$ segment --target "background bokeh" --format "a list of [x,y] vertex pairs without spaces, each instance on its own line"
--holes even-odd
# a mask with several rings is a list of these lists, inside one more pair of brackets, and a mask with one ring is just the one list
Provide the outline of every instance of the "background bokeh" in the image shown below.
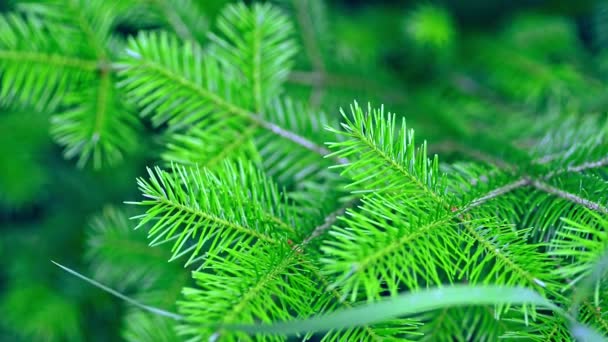
[[[441,153],[444,161],[457,160],[467,153],[466,146],[481,138],[482,132],[496,130],[496,116],[513,121],[520,115],[559,109],[586,112],[600,112],[608,102],[605,90],[606,50],[608,40],[608,3],[592,1],[491,1],[469,0],[447,1],[398,1],[330,0],[322,7],[309,1],[275,1],[287,11],[302,10],[310,22],[301,42],[306,52],[299,54],[287,91],[328,113],[338,115],[338,107],[347,105],[355,98],[362,102],[384,103],[385,107],[404,115],[418,134],[429,141],[432,152]],[[130,222],[113,208],[123,206],[123,201],[139,199],[135,179],[145,173],[145,166],[159,163],[159,142],[163,135],[144,120],[135,149],[120,163],[95,169],[89,164],[78,168],[75,159],[65,159],[63,147],[50,132],[49,113],[0,101],[0,341],[113,341],[122,338],[137,340],[137,333],[130,330],[126,312],[132,321],[140,318],[124,304],[53,266],[53,259],[83,272],[113,279],[104,271],[103,256],[116,266],[126,261],[150,264],[165,257],[145,250],[145,236],[129,231]],[[130,0],[126,2],[138,6],[139,15],[130,15],[128,4],[121,10],[125,13],[113,28],[118,41],[143,30],[174,29],[165,19],[175,14],[172,8],[182,1],[159,0],[154,2]],[[196,39],[204,43],[207,30],[213,27],[213,19],[225,1],[195,1],[199,10],[186,19],[197,24]],[[163,270],[165,280],[181,279],[167,297],[176,296],[184,279],[182,269]],[[1,12],[19,11],[21,1],[0,1]],[[308,33],[318,37],[316,53],[306,48]],[[100,221],[115,225],[117,236],[109,235]],[[131,256],[121,255],[121,249],[133,252]],[[106,250],[111,241],[117,250]],[[323,13],[309,12],[323,8]]]

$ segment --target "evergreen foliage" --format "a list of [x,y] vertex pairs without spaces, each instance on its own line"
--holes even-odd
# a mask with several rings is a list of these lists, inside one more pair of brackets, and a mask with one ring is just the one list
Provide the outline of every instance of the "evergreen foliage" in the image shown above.
[[[16,340],[67,341],[114,339],[118,334],[126,341],[282,341],[287,339],[333,341],[491,341],[516,338],[534,341],[608,339],[608,119],[606,115],[604,7],[589,6],[596,41],[588,48],[579,38],[571,17],[530,12],[514,16],[489,33],[472,32],[450,8],[428,3],[400,11],[380,5],[358,10],[350,19],[340,13],[340,4],[309,0],[286,0],[269,2],[171,1],[44,0],[18,2],[0,16],[0,143],[2,165],[11,166],[0,170],[0,221],[8,225],[0,249],[16,262],[3,258],[0,333]],[[321,318],[360,313],[364,304],[376,309],[410,299],[415,309],[380,320],[326,321],[322,327],[280,333],[281,324],[312,324]],[[48,259],[76,265],[82,253],[90,278],[143,304],[123,309],[121,303],[50,266]],[[494,295],[483,300],[466,297],[435,298],[431,295],[477,290]],[[21,224],[13,213],[48,206],[34,223]],[[77,169],[53,155],[47,131],[69,160],[76,159]],[[96,317],[115,327],[99,334]],[[30,225],[40,226],[43,233],[18,231]]]

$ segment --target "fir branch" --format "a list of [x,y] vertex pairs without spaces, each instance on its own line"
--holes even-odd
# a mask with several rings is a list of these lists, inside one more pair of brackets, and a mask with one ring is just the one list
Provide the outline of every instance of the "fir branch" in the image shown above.
[[76,46],[70,45],[70,41],[58,33],[57,37],[50,35],[58,29],[54,25],[47,23],[41,24],[34,18],[20,16],[16,14],[7,14],[0,16],[0,66],[2,74],[2,86],[0,90],[0,97],[3,103],[31,106],[38,110],[53,110],[58,106],[64,96],[69,93],[77,82],[91,79],[98,68],[98,62],[94,62],[83,56]]
[[465,145],[452,140],[448,140],[437,144],[432,144],[428,146],[429,151],[434,153],[441,152],[453,152],[455,151],[463,153],[463,154],[481,162],[496,166],[499,168],[506,170],[516,170],[515,166],[499,158],[493,156],[482,151],[471,148]]
[[608,320],[604,318],[601,311],[600,311],[602,308],[598,306],[595,306],[587,300],[584,300],[582,303],[583,307],[592,315],[594,321],[601,327],[604,332],[608,332]]
[[549,185],[541,181],[536,180],[532,180],[529,184],[540,190],[572,202],[590,209],[604,214],[608,214],[608,208],[598,203],[589,200],[568,192],[562,190]]
[[[330,155],[331,151],[322,146],[318,145],[307,139],[281,127],[277,125],[263,120],[257,115],[251,113],[251,116],[255,123],[264,128],[275,134],[324,157]],[[347,164],[348,160],[345,158],[336,158],[335,160],[340,164]]]
[[[474,228],[472,224],[464,221],[463,225],[466,231],[480,246],[487,253],[486,257],[494,262],[492,276],[493,282],[512,286],[524,286],[528,288],[534,288],[540,292],[544,292],[547,288],[552,289],[557,282],[556,276],[551,277],[550,272],[557,263],[539,251],[540,245],[525,240],[526,230],[514,232],[512,227],[504,227]],[[483,272],[475,272],[476,268],[486,263],[482,256],[471,269],[464,271],[476,278]],[[478,257],[480,251],[478,249],[464,259],[471,264],[475,263],[468,260]],[[468,279],[477,284],[480,279]]]
[[106,72],[102,72],[100,79],[99,85],[99,89],[97,93],[95,117],[91,139],[95,144],[101,137],[101,133],[104,127],[106,119],[107,113],[107,100],[109,89],[112,86],[110,82],[110,75]]
[[305,245],[314,239],[324,234],[327,230],[331,228],[333,224],[337,221],[339,217],[345,214],[347,210],[353,206],[359,199],[355,199],[350,201],[344,205],[328,215],[324,220],[323,224],[317,226],[313,229],[311,234],[303,241],[301,245]]
[[153,170],[149,169],[149,180],[138,179],[138,184],[146,200],[130,203],[148,207],[146,214],[136,217],[140,219],[139,227],[150,222],[155,222],[149,231],[150,237],[154,237],[152,244],[166,242],[178,236],[173,248],[173,259],[178,258],[185,254],[191,254],[187,264],[199,260],[201,249],[206,246],[206,257],[231,249],[251,249],[254,242],[260,241],[270,245],[280,245],[284,235],[292,236],[296,235],[300,220],[295,214],[293,208],[287,204],[284,195],[280,194],[277,187],[251,163],[236,163],[224,162],[222,166],[215,168],[214,172],[196,167],[173,166],[172,174],[157,167]]
[[[127,76],[125,84],[128,89],[134,89],[134,82],[141,82],[136,79],[155,79],[163,84],[171,84],[171,88],[180,87],[175,94],[167,94],[159,89],[151,89],[151,93],[133,93],[138,98],[144,99],[156,106],[161,106],[159,99],[174,102],[183,97],[192,96],[188,103],[192,112],[198,112],[198,117],[202,118],[210,111],[209,104],[218,110],[229,115],[235,115],[272,133],[318,154],[324,156],[330,151],[295,133],[263,119],[263,113],[255,113],[240,105],[236,101],[220,96],[216,89],[206,88],[197,74],[201,71],[199,66],[187,64],[178,69],[179,61],[167,61],[163,58],[157,57],[166,54],[159,42],[178,50],[178,43],[166,35],[156,36],[140,36],[138,41],[131,40],[130,55],[133,61],[124,65],[128,67],[121,72]],[[184,52],[191,63],[198,63],[199,56],[197,51],[189,50]],[[210,82],[220,76],[219,70],[214,69],[213,73],[207,75]],[[159,124],[167,120],[165,113],[157,115]],[[178,116],[172,119],[176,123],[186,119]],[[196,118],[187,115],[187,120],[196,120]],[[164,103],[162,108],[169,107]],[[211,68],[206,68],[209,73]]]
[[[100,30],[100,26],[94,28],[91,24],[91,19],[86,17],[83,11],[82,4],[88,5],[91,4],[93,9],[98,11],[101,6],[97,5],[92,1],[88,3],[75,0],[71,0],[67,2],[71,12],[75,14],[77,24],[81,29],[87,39],[89,44],[93,47],[100,63],[104,63],[107,59],[107,54],[106,47],[102,44],[103,40],[102,36],[108,34],[108,31]],[[105,27],[109,30],[109,24]],[[105,15],[102,13],[97,13],[99,15]]]
[[[321,271],[319,268],[318,268],[308,260],[301,257],[304,266],[313,273],[315,277],[321,284],[323,290],[330,294],[339,305],[345,308],[353,308],[353,302],[344,299],[344,298]],[[355,330],[360,330],[361,337],[355,339],[361,340],[382,341],[386,338],[381,332],[375,331],[373,326],[364,326]],[[344,331],[339,330],[334,332],[329,332],[328,336],[334,335],[339,336],[344,334]],[[346,332],[352,335],[357,336],[357,332],[351,332]],[[406,323],[412,323],[411,321]]]
[[209,50],[209,54],[217,58],[228,71],[240,77],[235,77],[232,81],[248,93],[246,104],[249,111],[259,113],[265,110],[265,106],[281,93],[281,88],[291,68],[297,49],[295,42],[292,38],[293,32],[293,26],[289,18],[268,3],[264,4],[256,3],[249,8],[242,3],[237,3],[226,6],[220,15],[217,24],[217,33],[210,34],[210,38],[214,43],[214,47]]
[[585,163],[567,168],[567,171],[576,173],[585,171],[591,169],[602,168],[600,167],[608,166],[608,156],[596,161],[585,162]]
[[578,165],[572,166],[568,166],[567,168],[549,172],[542,178],[546,180],[555,176],[568,172],[575,173],[579,173],[590,170],[595,169],[601,168],[608,165],[608,156],[595,161],[588,161]]
[[240,118],[231,118],[218,123],[213,120],[205,120],[182,133],[175,133],[170,135],[166,143],[166,151],[160,156],[168,163],[176,162],[185,165],[197,165],[202,167],[213,168],[220,165],[225,160],[259,160],[258,152],[255,147],[253,139],[259,132],[259,127],[253,123],[243,128]]
[[137,135],[140,126],[133,113],[125,107],[121,97],[117,93],[110,72],[104,71],[95,83],[89,84],[83,90],[69,94],[64,101],[67,108],[53,115],[51,119],[51,134],[58,143],[65,146],[64,153],[65,158],[78,158],[77,166],[82,167],[91,160],[94,168],[101,168],[104,164],[115,165],[124,159],[125,155],[133,151],[137,145]]
[[501,196],[522,187],[529,185],[531,181],[526,176],[515,181],[495,189],[487,193],[487,194],[472,201],[462,209],[463,213],[468,211],[489,201],[493,199]]
[[359,158],[338,166],[343,169],[342,173],[354,179],[348,187],[358,187],[360,192],[391,192],[406,191],[414,193],[419,192],[432,201],[442,203],[443,199],[438,195],[436,190],[440,190],[438,162],[437,158],[429,160],[426,153],[426,142],[419,149],[415,146],[413,131],[407,129],[404,119],[401,123],[401,128],[395,133],[395,115],[391,113],[385,115],[384,108],[374,109],[368,104],[367,113],[355,102],[351,107],[352,117],[341,111],[343,117],[345,121],[342,125],[345,131],[327,128],[332,132],[349,140],[327,143],[330,147],[338,150],[329,156],[341,158],[347,158],[354,155]]
[[[442,196],[441,178],[426,156],[425,144],[416,152],[413,145],[413,132],[406,133],[405,124],[395,133],[395,124],[390,114],[386,120],[381,110],[364,112],[355,104],[352,110],[354,118],[345,117],[344,127],[349,140],[329,145],[340,148],[336,155],[354,157],[354,164],[347,165],[344,173],[352,177],[351,187],[364,194],[360,212],[349,211],[343,221],[346,228],[337,227],[331,232],[334,240],[329,240],[322,249],[327,256],[327,271],[339,278],[333,283],[354,299],[361,290],[368,299],[376,299],[381,288],[396,294],[400,285],[415,288],[421,283],[441,283],[438,272],[447,272],[444,276],[451,280],[455,276],[449,271],[460,267],[448,266],[459,262],[460,255],[473,282],[483,282],[481,269],[490,262],[497,269],[503,269],[492,278],[500,284],[533,286],[542,289],[554,286],[555,280],[547,277],[542,280],[532,274],[547,274],[549,262],[543,258],[536,245],[528,243],[505,227],[461,214],[492,199],[529,184],[530,180],[526,178],[507,184],[465,204],[462,210],[450,207],[451,199]],[[405,273],[396,269],[399,264],[411,265],[411,271]],[[464,226],[465,240],[461,234],[451,230],[455,225]],[[420,260],[425,260],[425,266],[419,265]]]
[[101,68],[99,62],[95,60],[92,60],[52,53],[42,53],[23,51],[14,51],[4,50],[0,52],[0,60],[15,62],[28,63],[45,64],[60,68],[65,68],[78,70],[86,72],[96,72]]
[[232,155],[238,150],[248,143],[255,133],[257,128],[257,125],[252,124],[243,132],[237,136],[237,138],[228,144],[225,144],[221,151],[217,153],[210,159],[204,164],[199,165],[206,167],[211,167],[216,165]]
[[[332,295],[331,296],[341,307],[348,308],[353,308],[354,302],[345,299],[337,290],[335,285],[331,283],[328,279],[316,265],[316,263],[309,256],[309,254],[305,253],[304,247],[314,239],[320,236],[330,228],[354,203],[358,202],[358,199],[353,199],[324,218],[324,223],[316,227],[311,232],[302,242],[292,247],[296,253],[292,254],[298,258],[303,266],[314,275],[316,279],[321,282],[323,291]],[[377,332],[373,326],[365,326],[360,328],[349,331],[344,331],[340,330],[328,333],[327,337],[334,335],[339,336],[349,335],[353,340],[362,340],[381,341],[388,336],[379,332]],[[407,320],[403,320],[401,325],[411,325],[413,321]]]

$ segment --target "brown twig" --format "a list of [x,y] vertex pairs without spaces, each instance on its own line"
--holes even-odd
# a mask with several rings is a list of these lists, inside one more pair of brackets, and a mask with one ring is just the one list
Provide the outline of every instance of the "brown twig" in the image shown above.
[[531,185],[540,190],[575,203],[586,207],[590,209],[601,213],[608,214],[608,208],[600,204],[586,199],[573,194],[551,186],[541,181],[536,180],[532,180],[530,183]]
[[308,237],[303,241],[301,245],[306,245],[312,240],[326,232],[331,226],[335,223],[339,216],[343,215],[347,209],[351,208],[357,201],[357,199],[347,202],[345,205],[331,213],[324,219],[324,223],[316,227]]

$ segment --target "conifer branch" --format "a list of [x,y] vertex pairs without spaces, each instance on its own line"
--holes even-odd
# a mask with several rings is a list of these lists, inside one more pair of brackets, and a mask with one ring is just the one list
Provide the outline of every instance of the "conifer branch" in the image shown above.
[[540,190],[583,206],[595,211],[605,214],[608,214],[608,208],[598,203],[589,200],[568,192],[562,190],[551,186],[541,181],[536,180],[532,180],[530,183],[531,185]]
[[[346,308],[352,308],[354,304],[347,300],[344,300],[343,296],[340,294],[327,278],[328,277],[324,276],[318,268],[308,260],[303,259],[303,265],[314,274],[315,277],[319,280],[321,284],[323,289],[331,294],[334,299],[339,303]],[[367,335],[367,337],[371,338],[371,341],[383,341],[383,338],[376,333],[372,327],[368,326],[365,326],[361,328]],[[368,340],[367,338],[362,340]],[[302,259],[301,254],[299,255]]]
[[482,151],[474,149],[452,140],[448,140],[441,143],[428,145],[429,151],[434,152],[453,152],[455,151],[460,152],[474,159],[488,164],[497,166],[498,168],[505,169],[515,169],[515,167],[507,162],[501,159],[488,154]]
[[574,173],[578,173],[593,169],[602,168],[600,167],[608,166],[608,156],[598,160],[585,162],[581,164],[573,166],[569,166],[565,169],[558,170],[556,171],[552,171],[548,173],[542,178],[546,180],[553,177],[567,172]]
[[[264,290],[267,287],[268,283],[273,281],[275,277],[279,277],[283,275],[289,266],[291,265],[296,253],[290,253],[288,257],[284,259],[277,265],[273,267],[256,280],[255,285],[250,287],[239,297],[238,301],[229,311],[224,314],[221,322],[225,324],[228,323],[234,323],[242,311],[246,309],[248,304],[258,296],[260,292]],[[221,331],[218,331],[212,335],[221,335]]]
[[354,273],[364,272],[368,266],[380,259],[385,258],[389,255],[395,252],[404,246],[411,243],[422,237],[427,235],[428,233],[450,223],[451,217],[443,217],[417,228],[415,231],[409,234],[403,234],[399,239],[392,242],[375,251],[353,266]]
[[495,189],[491,191],[485,195],[476,199],[472,201],[466,206],[462,210],[463,213],[468,211],[471,209],[481,205],[495,198],[503,195],[519,188],[526,186],[530,184],[530,180],[525,177]]
[[437,202],[443,203],[443,199],[439,196],[425,184],[402,165],[398,164],[395,160],[379,147],[373,139],[358,130],[353,130],[353,135],[365,145],[366,145],[370,152],[377,155],[385,164],[388,168],[392,169],[416,186],[420,190]]
[[354,203],[355,203],[359,200],[357,199],[350,201],[338,209],[326,216],[324,220],[323,224],[320,225],[314,228],[312,232],[302,243],[302,245],[306,245],[312,240],[324,234],[336,221],[339,217],[345,214],[346,210],[352,207]]
[[[318,154],[324,157],[330,155],[331,151],[324,147],[320,146],[309,140],[293,132],[286,130],[279,126],[273,123],[263,120],[259,116],[252,113],[250,116],[255,123],[264,128],[275,134],[292,142]],[[344,164],[348,163],[348,160],[344,158],[337,158],[336,161],[340,164]]]
[[221,217],[215,216],[194,208],[169,200],[168,198],[156,197],[155,199],[165,206],[169,208],[169,212],[174,212],[174,209],[177,213],[181,212],[186,213],[193,217],[197,217],[203,220],[207,220],[216,224],[233,229],[242,234],[251,236],[271,244],[277,243],[278,242],[271,237],[252,230],[248,227],[227,221]]
[[575,166],[569,167],[567,169],[568,172],[580,172],[585,171],[591,169],[602,168],[600,167],[608,166],[608,156],[596,161],[588,162]]
[[237,135],[239,136],[229,144],[224,145],[224,147],[203,165],[200,165],[206,167],[211,167],[221,162],[227,158],[232,153],[237,150],[244,145],[248,143],[255,134],[257,130],[258,126],[256,124],[252,124],[241,133]]
[[97,36],[101,32],[96,32],[96,28],[92,27],[90,23],[91,22],[90,18],[86,18],[83,14],[83,9],[77,0],[68,1],[68,5],[76,16],[76,21],[81,30],[85,35],[89,43],[94,49],[98,59],[100,63],[102,62],[106,63],[107,56],[106,47],[102,44]]
[[595,306],[587,300],[583,300],[583,305],[587,311],[591,314],[596,323],[600,326],[601,326],[602,330],[608,332],[608,320],[604,318],[601,311],[601,307],[597,307]]
[[[499,197],[516,189],[530,185],[532,185],[539,190],[543,191],[585,206],[593,210],[604,213],[608,213],[608,208],[599,204],[550,186],[539,180],[525,176],[517,180],[501,187],[493,190],[487,194],[470,202],[462,211],[463,213],[473,208],[481,205],[494,198]],[[579,172],[608,165],[608,158],[603,158],[594,162],[587,162],[580,165],[569,167],[564,171],[551,171],[541,178],[547,180],[564,172]]]
[[[329,150],[291,131],[285,129],[273,123],[266,121],[258,114],[249,111],[224,99],[218,95],[183,77],[175,73],[161,65],[150,61],[143,60],[139,54],[133,53],[131,54],[141,60],[141,64],[133,67],[138,68],[147,68],[156,73],[165,77],[168,81],[179,85],[189,90],[194,94],[209,101],[219,108],[224,110],[229,113],[243,118],[258,126],[263,128],[281,137],[305,148],[322,156],[330,154]],[[339,164],[343,164],[347,161],[343,159],[338,159]]]
[[523,268],[521,264],[516,262],[511,255],[508,254],[501,250],[500,245],[493,242],[489,239],[476,231],[468,222],[464,222],[464,226],[466,230],[475,240],[479,242],[482,247],[497,260],[505,264],[509,270],[516,274],[527,282],[527,286],[533,286],[546,287],[545,283],[533,275],[527,270]]
[[[315,6],[314,0],[291,0],[312,71],[291,71],[297,51],[291,20],[269,2],[229,4],[222,12],[204,50],[200,45],[208,28],[194,25],[185,5],[174,9],[167,0],[154,0],[164,17],[153,26],[171,26],[176,33],[142,33],[130,39],[126,57],[122,63],[109,62],[110,54],[121,49],[122,40],[111,36],[116,15],[99,9],[104,0],[85,1],[70,0],[69,15],[34,4],[53,26],[39,25],[37,14],[30,23],[19,15],[6,20],[7,34],[0,35],[2,68],[3,98],[38,102],[40,109],[50,99],[70,111],[53,115],[54,137],[67,146],[66,154],[80,152],[82,159],[104,148],[116,157],[129,140],[131,118],[113,102],[113,72],[120,74],[130,102],[141,107],[141,117],[151,116],[155,128],[167,128],[173,139],[163,160],[187,164],[202,164],[205,168],[173,166],[171,170],[149,170],[149,178],[136,180],[144,199],[136,203],[147,211],[138,216],[138,228],[145,228],[151,245],[172,246],[171,261],[188,254],[187,266],[202,263],[192,275],[197,287],[184,287],[178,315],[147,306],[60,265],[63,269],[145,310],[178,320],[180,333],[193,340],[208,338],[225,340],[282,339],[280,335],[251,335],[230,329],[241,324],[263,324],[332,312],[424,287],[456,282],[533,287],[564,305],[571,303],[559,289],[568,290],[584,273],[603,241],[605,227],[576,225],[608,212],[602,196],[607,185],[604,171],[584,172],[608,166],[599,135],[576,144],[585,131],[563,123],[563,129],[538,142],[534,137],[542,126],[532,125],[520,141],[514,137],[528,122],[507,125],[491,115],[510,108],[530,114],[546,104],[561,106],[563,94],[548,87],[569,88],[564,79],[577,79],[577,70],[565,69],[563,80],[558,69],[520,51],[505,67],[517,64],[521,72],[541,81],[533,87],[488,73],[482,84],[469,76],[443,72],[444,68],[469,69],[468,60],[442,65],[440,75],[449,76],[427,86],[442,95],[413,97],[412,105],[417,107],[444,96],[465,102],[464,120],[447,120],[445,136],[462,135],[469,143],[448,140],[438,147],[460,151],[474,161],[440,168],[438,156],[429,156],[426,143],[415,145],[413,129],[408,130],[401,116],[352,105],[353,117],[344,114],[339,124],[294,103],[282,94],[303,89],[283,88],[284,81],[312,86],[310,102],[316,105],[329,89],[379,92],[380,97],[404,98],[390,81],[380,81],[383,69],[368,78],[335,74],[328,70],[327,45],[319,33],[317,16],[305,10]],[[445,340],[485,336],[488,340],[514,330],[531,315],[542,339],[568,340],[566,323],[532,306],[515,307],[502,306],[475,311],[431,312],[414,320],[400,319],[356,328],[330,331],[323,339],[360,341],[404,338],[422,323],[445,330]],[[571,316],[599,314],[582,296],[583,310],[572,304]],[[476,141],[469,133],[479,128],[499,135]],[[483,51],[498,60],[509,56],[509,43],[497,51]],[[129,241],[107,239],[115,247],[129,250]],[[448,21],[431,8],[425,20]],[[346,189],[354,199],[344,204],[335,203]],[[172,293],[180,283],[172,279],[162,288]],[[524,139],[537,149],[529,153],[518,146]],[[368,43],[370,61],[378,58],[377,47]],[[85,94],[73,90],[72,83],[91,89]],[[48,32],[65,32],[68,38],[50,37]],[[530,97],[538,106],[519,105]],[[606,322],[596,317],[599,328],[608,329]],[[85,47],[86,52],[72,51],[72,46]],[[80,44],[69,44],[73,33]],[[318,131],[322,126],[329,127],[327,135]],[[558,110],[561,119],[571,112]],[[430,339],[439,339],[431,330]]]
[[34,63],[54,66],[54,67],[74,69],[86,72],[93,72],[98,71],[100,67],[98,61],[79,58],[79,57],[66,56],[53,53],[47,53],[28,51],[18,51],[0,50],[0,60],[23,63]]
[[[344,214],[349,207],[354,203],[358,201],[358,199],[354,199],[342,207],[331,213],[325,218],[324,223],[316,227],[309,236],[304,239],[301,243],[294,247],[296,253],[292,254],[296,256],[301,260],[303,266],[307,268],[321,283],[323,291],[328,291],[335,300],[346,308],[351,308],[353,307],[352,303],[344,298],[331,283],[310,258],[308,258],[306,253],[302,253],[304,246],[317,237],[323,234],[340,216]],[[382,341],[382,338],[374,331],[372,327],[365,326],[361,328],[372,341]]]
[[97,94],[95,116],[94,124],[91,137],[91,141],[95,144],[101,137],[101,132],[103,131],[106,119],[107,111],[107,100],[109,89],[112,86],[109,73],[107,72],[102,72],[101,77],[99,83],[99,88]]

